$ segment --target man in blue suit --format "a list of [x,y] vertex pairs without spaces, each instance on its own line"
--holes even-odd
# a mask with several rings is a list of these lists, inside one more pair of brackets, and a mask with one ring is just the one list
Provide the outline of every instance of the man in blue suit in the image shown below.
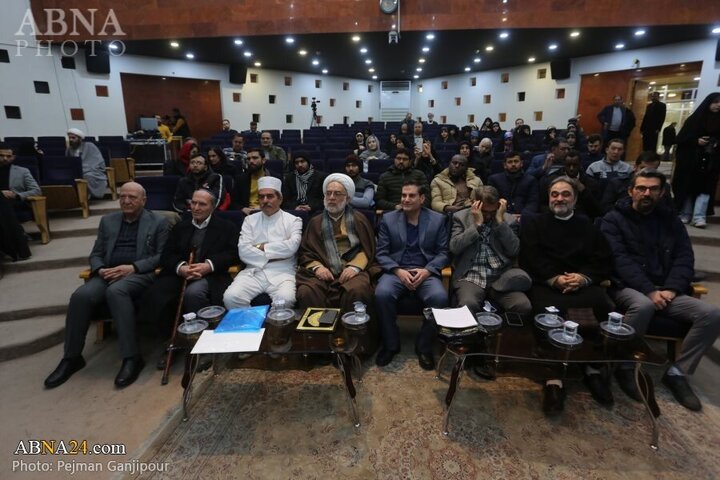
[[119,194],[120,212],[110,213],[101,219],[96,240],[89,258],[91,277],[89,281],[77,289],[70,298],[66,320],[64,356],[59,365],[45,380],[45,388],[54,388],[68,380],[71,375],[86,365],[81,353],[94,309],[103,303],[107,304],[114,323],[123,360],[121,368],[115,379],[115,385],[119,388],[126,387],[135,381],[144,365],[135,336],[135,310],[133,301],[151,285],[155,279],[154,269],[159,265],[161,254],[168,236],[168,223],[165,218],[144,209],[146,198],[144,187],[134,182],[127,182],[121,188]]
[[[382,346],[376,358],[376,365],[383,366],[388,365],[400,350],[400,338],[396,320],[397,299],[407,294],[414,295],[425,307],[442,308],[448,306],[448,295],[441,282],[441,270],[449,263],[448,246],[449,237],[445,216],[423,207],[427,193],[425,185],[412,181],[406,181],[402,187],[401,200],[401,210],[384,213],[379,229],[376,258],[383,271],[375,291],[375,301],[379,318]],[[435,324],[424,319],[416,343],[416,351],[421,369],[434,370],[433,345],[436,334]]]

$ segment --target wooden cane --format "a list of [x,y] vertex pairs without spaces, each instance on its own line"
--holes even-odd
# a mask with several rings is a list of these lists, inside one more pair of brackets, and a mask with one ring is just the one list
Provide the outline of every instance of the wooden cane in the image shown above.
[[[169,343],[166,352],[166,361],[161,381],[161,385],[166,385],[168,382],[169,370],[171,366],[172,358],[175,347],[175,342],[179,323],[182,311],[182,307],[184,299],[184,296],[188,281],[188,279],[184,277],[181,289],[173,327]],[[188,265],[193,265],[195,254],[195,249],[192,249],[188,258]]]

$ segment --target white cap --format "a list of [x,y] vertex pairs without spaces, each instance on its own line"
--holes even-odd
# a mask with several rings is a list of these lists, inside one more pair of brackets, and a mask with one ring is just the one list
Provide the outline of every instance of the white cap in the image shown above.
[[282,184],[281,180],[275,177],[271,176],[265,176],[258,179],[258,190],[265,189],[272,189],[276,191],[281,194],[282,192]]
[[66,132],[69,134],[71,134],[77,136],[82,139],[86,138],[84,132],[79,129],[75,128],[71,128]]

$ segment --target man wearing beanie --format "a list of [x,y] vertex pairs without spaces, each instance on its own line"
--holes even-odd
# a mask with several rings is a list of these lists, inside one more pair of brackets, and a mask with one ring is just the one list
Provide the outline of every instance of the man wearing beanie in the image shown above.
[[243,223],[238,243],[239,257],[246,266],[235,278],[224,294],[223,301],[227,309],[249,307],[252,300],[263,293],[267,293],[273,301],[284,300],[287,308],[294,307],[296,287],[295,283],[296,255],[302,236],[302,219],[280,209],[283,200],[281,180],[267,175],[258,179],[258,196],[260,211],[246,217]]
[[375,240],[373,227],[364,215],[350,207],[349,200],[355,195],[355,185],[351,178],[343,174],[335,173],[328,176],[323,182],[324,202],[325,209],[322,213],[311,218],[305,231],[300,246],[298,258],[300,267],[296,275],[298,307],[302,309],[310,307],[321,307],[340,308],[342,312],[353,311],[353,302],[360,301],[367,305],[372,301],[371,275],[380,271],[371,265],[375,254]]

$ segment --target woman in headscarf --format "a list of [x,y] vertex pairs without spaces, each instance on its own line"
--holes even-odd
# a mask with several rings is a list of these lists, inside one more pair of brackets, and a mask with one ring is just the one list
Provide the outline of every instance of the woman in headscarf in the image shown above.
[[362,162],[363,172],[368,173],[368,162],[372,160],[384,160],[389,158],[387,154],[380,150],[380,146],[378,138],[374,135],[369,135],[366,140],[366,148],[359,156],[359,158]]
[[676,207],[681,211],[680,217],[684,224],[692,222],[695,227],[706,228],[706,215],[713,213],[714,195],[717,186],[720,169],[720,92],[714,92],[707,96],[697,108],[687,119],[677,136],[677,161],[673,175],[672,186]]
[[438,145],[453,144],[457,142],[450,136],[449,131],[447,127],[441,127],[440,131],[438,135],[435,140],[434,145],[436,149]]
[[490,117],[486,117],[480,127],[480,131],[484,132],[488,132],[492,131],[492,127],[493,123],[492,119]]
[[365,137],[363,132],[357,132],[353,139],[350,143],[350,147],[351,151],[357,155],[360,155],[365,149]]

